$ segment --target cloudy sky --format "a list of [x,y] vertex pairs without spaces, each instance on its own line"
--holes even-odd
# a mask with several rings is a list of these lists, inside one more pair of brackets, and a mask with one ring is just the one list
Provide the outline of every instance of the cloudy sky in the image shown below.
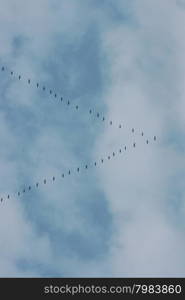
[[107,276],[111,277],[146,276],[185,276],[185,148],[184,144],[185,130],[185,41],[184,37],[185,19],[185,0],[38,0],[0,0],[0,136],[1,140],[0,153],[0,243],[0,277],[55,276]]

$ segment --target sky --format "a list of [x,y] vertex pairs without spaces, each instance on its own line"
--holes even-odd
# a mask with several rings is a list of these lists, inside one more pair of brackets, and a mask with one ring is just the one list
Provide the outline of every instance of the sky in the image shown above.
[[0,277],[174,277],[185,276],[185,187],[185,148],[184,143],[185,129],[185,54],[184,28],[185,24],[185,0],[77,0],[34,0],[27,2],[23,0],[0,0],[0,135],[1,139],[0,156],[0,198],[4,198],[0,205]]

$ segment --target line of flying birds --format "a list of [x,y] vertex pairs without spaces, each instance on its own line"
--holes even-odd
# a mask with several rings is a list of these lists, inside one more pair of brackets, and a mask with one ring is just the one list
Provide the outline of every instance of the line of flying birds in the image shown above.
[[[114,152],[112,152],[112,154],[107,156],[106,158],[102,158],[99,160],[98,160],[91,164],[86,164],[82,167],[81,168],[79,167],[74,170],[73,173],[75,172],[77,174],[82,170],[87,170],[91,167],[96,167],[100,164],[103,164],[106,160],[108,161],[116,156],[116,154],[122,154],[123,150],[125,151],[127,150],[127,146],[124,146],[124,148],[120,148],[118,151]],[[17,196],[21,196],[21,194],[25,194],[27,192],[33,190],[31,189],[35,187],[38,188],[39,186],[39,182],[36,182],[33,186],[29,185],[22,190],[17,192]],[[61,178],[63,178],[67,175],[68,176],[72,174],[72,169],[70,169],[65,173],[61,173]],[[6,198],[1,197],[0,202],[2,202],[6,199],[10,199],[10,194],[8,194]],[[47,181],[45,177],[42,181],[43,185],[47,184]],[[56,176],[52,176],[51,179],[52,183],[53,182],[56,180]],[[134,147],[132,148],[136,148],[136,143],[134,142],[132,146]],[[149,142],[150,141],[146,140],[146,144],[149,144]],[[154,136],[154,141],[156,141],[156,136]]]
[[[25,188],[21,191],[19,191],[17,192],[17,196],[20,196],[28,191],[31,191],[33,187],[39,188],[39,182],[38,182],[33,186],[31,187],[30,185]],[[105,159],[101,158],[101,160],[99,161],[95,161],[92,165],[96,167],[98,164],[99,162],[100,164],[104,163]],[[89,169],[90,165],[91,164],[86,164],[85,167],[81,168],[78,167],[76,170],[77,173],[79,173],[81,169]],[[65,176],[66,175],[71,175],[72,171],[70,168],[66,174],[65,174],[63,173],[61,174],[61,178],[64,178]],[[36,86],[37,88],[41,87],[44,92],[46,90],[46,86],[40,86],[40,85],[37,81]],[[109,155],[106,157],[108,161],[109,159],[110,161],[111,157],[115,157],[116,156],[116,152],[113,152],[112,155]],[[51,95],[53,94],[56,99],[58,97],[57,94],[50,89],[49,92],[50,96]],[[0,200],[1,204],[5,199],[10,199],[10,194],[8,194],[6,198],[1,197]],[[96,114],[97,119],[98,118],[100,118],[100,114],[98,111]],[[42,183],[45,184],[47,184],[47,180],[45,179],[43,179]],[[5,67],[3,66],[2,65],[1,71],[3,72],[5,71]],[[31,83],[31,79],[27,79],[28,84],[30,85]],[[121,154],[123,149],[121,147],[118,152],[120,154]],[[89,109],[89,114],[93,114],[93,113],[92,109]],[[54,182],[56,178],[54,175],[52,178],[52,182]],[[15,75],[13,71],[10,71],[11,76]],[[113,125],[113,121],[109,121],[109,125]],[[133,143],[133,148],[137,147],[136,146],[136,142]],[[21,80],[22,76],[20,75],[18,75],[18,79]],[[75,108],[77,110],[80,108],[78,107],[80,106],[76,105]],[[134,130],[136,129],[132,128],[131,131],[133,133],[136,131]],[[60,101],[62,102],[63,101],[63,97],[60,97]],[[118,128],[122,128],[122,126],[123,125],[119,124]],[[67,104],[68,105],[70,105],[70,101],[68,99]],[[105,117],[103,115],[102,120],[103,121],[105,121]],[[141,135],[142,136],[144,136],[144,132],[142,130]],[[149,140],[147,138],[146,143],[147,144],[149,144]],[[156,141],[156,136],[155,137],[154,135],[153,140]],[[125,145],[124,148],[125,152],[127,149],[127,148]]]
[[[55,97],[53,98],[57,98],[61,101],[59,102],[64,102],[64,98],[61,96],[60,96],[55,92],[51,89],[49,89],[45,86],[47,85],[42,85],[38,82],[36,82],[35,85],[39,90],[39,88],[43,91],[49,90],[48,91],[49,95],[53,95]],[[96,119],[98,119],[104,122],[106,121],[105,116],[101,116],[103,115],[99,112],[96,112],[95,109],[89,109],[88,111],[89,115],[95,115]],[[2,73],[3,72],[7,70],[8,72],[11,76],[15,75],[15,72],[11,70],[4,66],[2,66],[1,69]],[[111,127],[114,124],[116,124],[112,120],[108,121],[108,123]],[[26,80],[29,86],[30,84],[31,86],[31,82],[32,82],[30,78],[27,78]],[[76,111],[78,111],[80,107],[76,103],[74,107]],[[124,127],[123,124],[119,124],[115,126],[120,129]],[[71,101],[69,100],[66,101],[67,106],[69,106],[71,105]],[[20,80],[23,78],[20,74],[16,77]],[[134,127],[133,129],[132,127],[131,132],[134,133],[135,131]],[[141,135],[142,136],[144,136],[144,132],[142,130]]]

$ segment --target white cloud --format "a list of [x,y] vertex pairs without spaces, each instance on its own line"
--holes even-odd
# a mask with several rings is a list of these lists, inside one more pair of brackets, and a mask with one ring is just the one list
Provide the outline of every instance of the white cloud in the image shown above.
[[22,208],[20,204],[16,199],[12,199],[11,202],[5,202],[1,204],[0,217],[1,222],[0,231],[1,240],[0,241],[1,252],[0,265],[0,276],[33,276],[39,276],[40,272],[39,270],[33,272],[29,270],[29,266],[26,265],[25,270],[20,268],[20,262],[25,260],[28,264],[29,261],[34,261],[40,264],[48,264],[48,262],[52,261],[51,256],[50,242],[47,235],[43,236],[39,236],[39,235],[34,228],[34,224],[31,224],[26,218],[25,213]]
[[[6,197],[9,190],[17,192],[20,177],[27,175],[26,181],[33,177],[32,184],[50,174],[58,176],[55,185],[42,186],[39,190],[39,198],[38,207],[41,219],[36,222],[48,222],[44,232],[40,233],[33,217],[31,222],[28,213],[29,202],[23,205],[15,199],[3,203],[0,212],[0,240],[2,252],[0,262],[0,276],[39,276],[42,271],[29,266],[24,270],[20,268],[19,262],[24,259],[40,263],[61,274],[81,276],[183,276],[185,271],[183,260],[185,244],[183,236],[183,221],[179,224],[173,220],[179,217],[170,211],[172,198],[169,192],[169,185],[176,193],[176,185],[172,185],[174,178],[184,171],[184,156],[174,143],[167,143],[173,124],[183,130],[184,124],[184,43],[183,39],[184,17],[184,9],[171,1],[116,1],[116,5],[121,15],[129,6],[130,20],[114,23],[106,11],[83,1],[47,1],[41,0],[28,3],[24,1],[1,1],[0,27],[5,29],[0,37],[0,54],[3,61],[23,76],[23,82],[14,81],[10,83],[8,78],[1,81],[2,94],[1,104],[6,102],[9,111],[1,114],[0,132],[4,147],[1,147],[1,171],[0,175],[2,196]],[[64,238],[61,233],[61,250],[59,254],[49,233],[49,226],[54,222],[54,229],[69,234],[77,230],[83,237],[87,236],[87,219],[81,212],[75,197],[79,189],[83,190],[90,181],[82,179],[67,179],[70,187],[68,191],[58,178],[61,174],[61,167],[68,167],[68,161],[75,169],[79,162],[71,144],[69,136],[67,141],[55,124],[51,126],[50,120],[59,121],[59,115],[55,115],[50,103],[46,109],[36,104],[41,100],[35,88],[28,88],[24,74],[32,79],[34,83],[40,78],[46,83],[54,79],[43,67],[49,56],[53,54],[59,38],[69,45],[77,43],[84,35],[91,22],[97,26],[101,34],[101,45],[104,56],[103,71],[107,83],[104,87],[103,100],[108,108],[106,120],[113,120],[113,126],[101,131],[94,150],[93,158],[100,157],[100,153],[109,155],[113,151],[127,145],[127,151],[107,163],[99,172],[99,181],[106,197],[113,217],[115,231],[103,256],[88,261],[80,259],[77,254],[70,257],[62,247]],[[33,126],[37,132],[34,137],[30,136],[28,145],[20,145],[21,135],[25,134],[24,130],[13,137],[8,117],[14,108],[28,110],[34,117],[32,122],[25,116],[24,123],[29,138],[29,128]],[[14,42],[17,37],[21,37],[21,49],[15,49]],[[89,236],[94,236],[94,229],[88,226]],[[71,82],[76,80],[78,74],[74,74]],[[157,137],[157,142],[152,141],[155,133]],[[135,127],[135,134],[131,133],[131,127]],[[120,123],[124,125],[123,129],[117,128]],[[136,150],[131,146],[136,141]],[[143,129],[145,137],[140,137]],[[149,146],[144,142],[149,138]],[[185,197],[182,189],[182,202]],[[47,122],[49,127],[42,128]],[[185,210],[182,203],[183,215]]]
[[[112,251],[110,258],[113,276],[184,276],[185,272],[184,257],[185,243],[183,230],[184,224],[180,226],[173,222],[172,214],[168,214],[168,209],[172,200],[170,193],[178,193],[177,187],[174,180],[180,173],[183,177],[184,161],[184,154],[179,152],[173,141],[167,144],[167,139],[173,126],[179,126],[184,116],[180,120],[179,115],[185,110],[180,108],[180,96],[179,82],[184,76],[184,67],[182,67],[184,59],[182,42],[179,33],[184,26],[184,15],[173,1],[144,1],[132,1],[131,8],[133,23],[115,27],[102,36],[102,41],[105,53],[109,59],[109,67],[107,71],[109,75],[109,86],[104,97],[107,101],[109,118],[115,120],[123,120],[126,128],[122,135],[122,143],[130,144],[132,140],[136,142],[136,149],[130,149],[124,154],[122,159],[108,165],[100,173],[101,182],[114,215],[116,227],[115,235],[112,240]],[[104,133],[97,146],[97,153],[104,152],[108,145],[121,143],[116,129]],[[141,138],[141,129],[149,139],[149,147],[145,142],[147,137]],[[131,130],[132,126],[136,128],[137,136],[131,137]],[[120,1],[121,12],[125,9],[124,2]],[[185,198],[183,188],[181,192],[182,202]],[[157,144],[152,140],[155,133],[157,137]],[[181,201],[176,194],[176,202]]]

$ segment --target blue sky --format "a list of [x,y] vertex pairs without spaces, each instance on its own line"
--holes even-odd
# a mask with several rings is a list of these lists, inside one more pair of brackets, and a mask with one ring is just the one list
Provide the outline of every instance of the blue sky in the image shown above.
[[[185,10],[183,1],[136,0],[132,1],[121,0],[93,1],[76,0],[49,1],[39,0],[26,3],[22,0],[0,0],[1,7],[0,20],[0,64],[5,66],[5,71],[0,73],[0,132],[1,138],[0,161],[0,181],[1,197],[6,198],[9,193],[11,198],[4,200],[0,207],[0,276],[185,276],[184,254],[185,250],[184,228],[185,201],[184,184],[184,85],[184,52],[183,31]],[[127,144],[127,151],[118,155],[118,150]],[[108,161],[107,156],[117,150],[115,158]],[[32,189],[23,195],[22,190],[30,185]],[[157,142],[153,141],[153,135],[157,135]],[[43,179],[47,179],[47,185],[43,184]],[[21,197],[17,196],[17,191],[21,191]],[[95,168],[94,161],[100,162]],[[100,112],[99,120],[95,115]],[[136,148],[131,147],[136,141]],[[104,164],[99,161],[104,157]],[[87,163],[89,170],[84,170]],[[71,175],[66,175],[70,168]],[[39,181],[39,188],[34,187]],[[60,177],[64,171],[65,178]],[[9,74],[12,69],[15,75]],[[21,81],[17,80],[21,73]],[[28,77],[32,81],[28,85]],[[39,81],[39,89],[35,86]],[[150,142],[146,146],[146,138]],[[80,166],[80,174],[76,173]],[[89,108],[93,113],[89,115]]]

